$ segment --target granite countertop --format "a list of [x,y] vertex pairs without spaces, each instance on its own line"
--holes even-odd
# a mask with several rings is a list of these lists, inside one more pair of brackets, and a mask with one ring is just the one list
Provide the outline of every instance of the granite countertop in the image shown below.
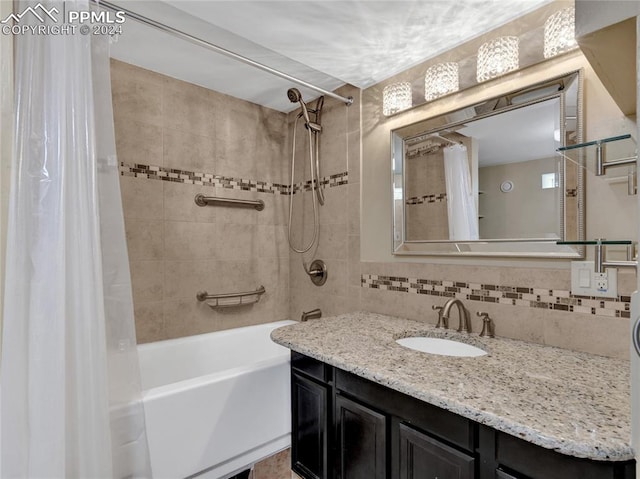
[[[286,326],[275,330],[270,335],[276,343],[339,368],[545,448],[576,457],[608,461],[634,460],[634,454],[631,447],[630,372],[629,362],[531,343],[501,338],[481,338],[475,333],[471,335],[436,328],[421,322],[366,312],[358,312]],[[411,350],[396,344],[395,339],[418,335],[458,339],[486,350],[490,354],[473,358],[441,356]]]

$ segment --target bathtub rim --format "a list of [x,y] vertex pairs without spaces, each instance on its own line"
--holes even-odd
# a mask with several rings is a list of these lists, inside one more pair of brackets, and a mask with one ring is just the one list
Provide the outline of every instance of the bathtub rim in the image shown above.
[[[142,401],[157,399],[169,396],[177,392],[191,389],[206,384],[210,384],[253,372],[259,371],[282,364],[288,364],[290,360],[289,350],[278,344],[284,350],[279,354],[265,359],[253,361],[247,364],[224,370],[176,381],[142,390],[141,395]],[[288,320],[281,320],[274,322],[260,324],[190,336],[182,338],[177,338],[142,344],[137,347],[152,350],[165,346],[178,343],[188,343],[202,340],[206,336],[218,335],[222,337],[237,334],[248,329],[263,327],[271,331],[280,327],[296,323],[296,321]]]
[[280,327],[297,323],[297,321],[289,320],[281,320],[268,323],[261,323],[253,325],[244,326],[222,330],[181,337],[143,343],[137,345],[138,350],[153,350],[161,347],[178,343],[188,343],[197,342],[203,340],[205,337],[214,335],[225,336],[236,334],[251,329],[272,326],[272,330]]

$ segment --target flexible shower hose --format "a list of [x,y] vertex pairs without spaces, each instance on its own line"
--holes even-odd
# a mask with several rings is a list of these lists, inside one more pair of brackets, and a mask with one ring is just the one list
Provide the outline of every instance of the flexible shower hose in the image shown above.
[[[316,133],[307,128],[309,139],[310,168],[311,170],[312,200],[314,219],[314,227],[312,241],[305,247],[304,245],[299,249],[294,246],[292,239],[293,195],[295,171],[296,132],[299,117],[296,117],[294,124],[294,131],[292,143],[291,180],[291,188],[289,206],[288,240],[290,248],[297,253],[305,253],[311,249],[317,240],[319,225],[318,210],[317,201],[324,203],[324,198],[316,194],[320,189],[319,180],[316,190],[316,168],[319,168],[318,152],[319,153],[317,137],[313,138]],[[316,147],[315,149],[316,157],[314,163],[314,142]],[[305,271],[309,272],[307,266],[303,261]]]

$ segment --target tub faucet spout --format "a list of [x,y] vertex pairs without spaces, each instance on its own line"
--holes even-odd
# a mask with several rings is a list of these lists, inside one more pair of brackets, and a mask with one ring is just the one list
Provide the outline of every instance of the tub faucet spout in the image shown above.
[[449,299],[445,304],[441,314],[442,315],[442,319],[445,324],[448,324],[449,317],[451,308],[455,305],[458,307],[459,319],[459,325],[457,331],[460,332],[464,331],[471,334],[471,325],[470,314],[469,312],[460,299]]
[[301,322],[304,322],[310,319],[316,319],[321,317],[322,316],[321,309],[317,308],[310,311],[304,312],[303,311],[301,318]]

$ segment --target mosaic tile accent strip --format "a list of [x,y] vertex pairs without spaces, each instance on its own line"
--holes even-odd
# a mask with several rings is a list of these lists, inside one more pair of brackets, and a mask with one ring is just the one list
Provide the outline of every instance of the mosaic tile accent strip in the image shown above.
[[521,306],[604,316],[630,318],[630,296],[621,295],[616,298],[607,298],[572,295],[570,291],[523,287],[459,282],[444,280],[435,280],[362,274],[361,279],[361,286],[367,288],[461,299],[465,300],[494,303],[515,306]]
[[445,202],[447,199],[446,193],[427,195],[416,197],[411,197],[404,202],[408,205],[413,205],[427,203]]
[[[348,172],[343,172],[336,174],[332,175],[321,178],[320,183],[321,186],[329,187],[333,187],[348,184]],[[310,191],[312,183],[310,180],[305,182],[296,183],[293,188],[293,195],[303,190],[306,191]]]
[[566,196],[569,197],[577,197],[577,189],[567,189],[566,192]]
[[417,148],[408,148],[406,155],[407,159],[414,159],[423,156],[427,156],[435,153],[441,150],[444,147],[441,143],[433,141],[429,141]]
[[[138,164],[131,165],[120,162],[120,172],[122,176],[174,182],[187,184],[191,184],[221,188],[260,192],[263,193],[289,195],[302,191],[311,191],[311,181],[298,183],[292,187],[287,184],[282,184],[230,177],[206,173],[175,169],[150,165]],[[321,178],[320,185],[329,188],[348,184],[348,172],[341,173]]]

